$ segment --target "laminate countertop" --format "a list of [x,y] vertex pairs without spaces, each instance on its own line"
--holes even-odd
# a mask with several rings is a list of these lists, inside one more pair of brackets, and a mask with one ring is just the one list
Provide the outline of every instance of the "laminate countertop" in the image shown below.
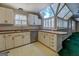
[[18,29],[14,30],[0,30],[0,34],[4,34],[11,33],[23,32],[36,31],[41,32],[39,31],[44,32],[55,34],[59,34],[62,35],[67,34],[67,32],[59,31],[48,30],[44,30],[34,29]]
[[47,30],[39,30],[42,32],[46,32],[54,34],[58,34],[63,35],[68,33],[66,32],[61,31],[57,31],[49,30],[51,31]]

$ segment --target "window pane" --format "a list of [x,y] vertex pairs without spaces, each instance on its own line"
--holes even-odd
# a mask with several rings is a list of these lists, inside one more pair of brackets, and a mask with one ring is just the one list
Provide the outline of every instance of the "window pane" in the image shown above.
[[43,27],[49,29],[54,28],[54,18],[50,18],[52,19],[47,19],[43,21]]
[[67,29],[68,23],[68,21],[63,21],[63,30],[64,28]]
[[63,26],[62,25],[63,23],[61,19],[57,19],[57,27],[58,29],[62,29]]
[[58,5],[58,3],[55,3],[51,5],[53,9],[55,14],[56,14]]
[[16,20],[20,20],[20,16],[17,14],[15,17]]
[[72,12],[70,12],[63,18],[66,19],[68,20],[73,14],[72,13]]
[[40,12],[40,14],[41,14],[43,18],[48,18],[54,16],[52,9],[49,7],[51,6],[48,7]]
[[18,14],[16,14],[15,19],[15,25],[27,25],[27,20],[26,15]]
[[72,27],[72,23],[70,18],[69,23],[69,29],[70,31]]
[[58,11],[59,12],[64,5],[64,3],[60,3],[60,5]]
[[16,26],[17,25],[20,25],[21,23],[21,21],[15,21]]
[[59,12],[58,16],[62,18],[70,11],[66,5],[65,5],[61,11]]
[[26,21],[22,21],[22,25],[26,25],[27,24]]
[[75,21],[72,21],[72,31],[73,31],[77,30],[75,28]]
[[69,22],[64,20],[58,19],[57,20],[57,28],[60,29],[67,29],[68,23]]

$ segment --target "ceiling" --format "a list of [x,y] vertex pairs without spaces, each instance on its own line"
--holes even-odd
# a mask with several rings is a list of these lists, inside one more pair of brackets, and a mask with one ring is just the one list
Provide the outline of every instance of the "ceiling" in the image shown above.
[[3,3],[0,5],[7,7],[15,9],[21,8],[25,11],[38,13],[38,12],[47,6],[51,4],[49,3]]

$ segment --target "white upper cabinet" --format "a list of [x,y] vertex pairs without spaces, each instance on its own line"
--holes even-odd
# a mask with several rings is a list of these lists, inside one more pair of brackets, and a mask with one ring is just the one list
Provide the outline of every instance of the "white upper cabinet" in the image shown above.
[[73,14],[72,13],[72,12],[70,12],[63,18],[66,19],[68,20]]
[[41,19],[39,19],[37,15],[29,14],[28,17],[28,24],[31,25],[41,25]]
[[62,9],[57,16],[62,18],[70,11],[66,5],[65,5]]
[[0,7],[0,24],[13,24],[14,16],[13,10],[11,9],[6,8],[2,7]]
[[58,3],[55,3],[51,5],[52,8],[55,14],[56,14],[58,6]]

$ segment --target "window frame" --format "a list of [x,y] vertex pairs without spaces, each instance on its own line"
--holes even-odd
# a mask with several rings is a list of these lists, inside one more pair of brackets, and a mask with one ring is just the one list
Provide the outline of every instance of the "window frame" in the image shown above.
[[[17,13],[17,14],[15,14],[15,20],[14,20],[14,24],[15,26],[27,26],[28,25],[28,22],[27,21],[28,21],[28,18],[27,18],[28,16],[24,14],[19,14]],[[26,20],[23,19],[22,21],[20,17],[23,16],[26,17]],[[16,24],[16,21],[20,21],[20,24]],[[19,19],[16,19],[16,15],[20,15],[18,16],[19,17]],[[26,21],[26,24],[24,24],[21,22]],[[20,19],[20,20],[19,20]]]

